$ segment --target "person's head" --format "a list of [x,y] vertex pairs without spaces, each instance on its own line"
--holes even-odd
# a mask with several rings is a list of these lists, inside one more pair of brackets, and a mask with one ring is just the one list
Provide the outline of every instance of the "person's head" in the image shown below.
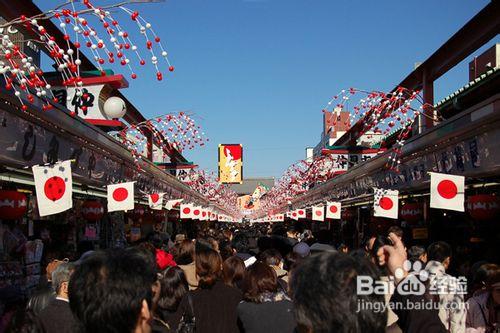
[[498,265],[494,265],[497,267],[490,267],[490,271],[486,282],[486,286],[491,296],[491,298],[494,304],[498,307],[500,304],[500,268]]
[[452,251],[451,246],[447,243],[443,241],[439,241],[434,243],[428,246],[427,253],[427,259],[430,261],[436,261],[442,263],[447,270],[451,261]]
[[349,249],[347,245],[342,243],[342,244],[339,245],[337,249],[339,252],[344,253],[348,253],[349,251]]
[[184,296],[188,291],[188,283],[185,276],[184,272],[181,268],[177,267],[167,267],[164,271],[159,274],[160,290],[160,295],[157,304],[158,308],[171,312],[175,312],[179,306],[180,302]]
[[399,239],[403,241],[403,235],[404,237],[403,229],[401,227],[397,226],[392,226],[388,229],[387,234],[392,233],[394,233]]
[[55,259],[51,261],[50,261],[47,266],[46,269],[46,277],[48,282],[51,282],[52,280],[52,274],[59,265],[63,263],[68,262],[68,259],[58,260],[59,259]]
[[[317,333],[349,332],[356,333],[368,332],[381,333],[385,332],[387,317],[386,311],[372,311],[376,308],[384,309],[384,296],[374,293],[367,295],[358,295],[357,290],[357,276],[370,276],[375,282],[380,279],[377,268],[369,261],[361,258],[355,259],[347,254],[326,252],[311,257],[305,260],[296,269],[291,279],[290,285],[291,293],[294,303],[297,323],[302,332]],[[367,306],[359,306],[363,303]]]
[[220,241],[219,246],[219,252],[222,258],[222,260],[225,260],[230,257],[233,256],[234,252],[234,249],[232,248],[231,241],[228,240],[228,239],[224,239]]
[[293,246],[293,252],[298,254],[301,258],[304,258],[308,256],[311,252],[311,250],[308,244],[304,242],[299,242]]
[[427,261],[427,253],[424,247],[416,245],[409,248],[407,254],[408,256],[408,260],[413,263],[417,261],[420,261],[425,264]]
[[289,272],[291,272],[303,259],[301,256],[294,252],[291,252],[287,254],[284,259],[284,269]]
[[196,269],[196,274],[199,279],[199,287],[203,289],[211,288],[221,276],[222,264],[222,260],[218,252],[214,250],[210,249],[205,250],[196,253],[195,265]]
[[243,278],[245,274],[245,266],[244,262],[240,257],[236,256],[231,256],[224,261],[222,267],[222,274],[223,280],[225,284],[230,286],[237,287],[237,285]]
[[286,233],[287,235],[287,237],[295,239],[299,238],[298,237],[298,232],[295,228],[291,227],[293,228],[289,228]]
[[218,252],[219,252],[219,242],[213,237],[207,237],[207,242],[211,244],[212,249],[213,249]]
[[388,245],[391,243],[390,242],[387,237],[381,236],[380,235],[374,238],[371,248],[370,253],[370,254],[374,263],[378,264],[377,253],[380,248],[386,245]]
[[282,266],[283,262],[283,259],[279,251],[275,249],[268,249],[261,253],[259,257],[260,260],[270,266]]
[[72,274],[74,269],[74,265],[68,262],[64,262],[57,266],[57,267],[52,273],[52,286],[57,296],[63,298],[68,299],[68,287],[70,280]]
[[242,288],[245,300],[256,303],[262,303],[262,296],[266,293],[273,293],[277,291],[278,285],[276,272],[268,265],[262,262],[256,262],[248,268],[242,283]]
[[75,269],[69,284],[69,297],[71,310],[78,321],[83,332],[151,332],[149,322],[152,317],[151,313],[153,293],[153,285],[157,279],[154,258],[135,248],[129,249],[114,249],[95,253]]
[[222,232],[223,237],[228,240],[231,241],[233,237],[233,233],[228,229],[224,229]]
[[365,250],[370,253],[373,247],[375,241],[377,237],[375,235],[371,235],[366,239],[364,245],[365,243]]
[[176,249],[175,254],[176,252],[175,260],[177,264],[182,265],[187,265],[193,262],[195,253],[195,245],[193,241],[189,240],[185,240],[181,241],[176,245]]
[[237,253],[248,253],[249,249],[249,242],[248,238],[246,234],[242,232],[238,232],[240,233],[235,234],[232,241],[232,246]]

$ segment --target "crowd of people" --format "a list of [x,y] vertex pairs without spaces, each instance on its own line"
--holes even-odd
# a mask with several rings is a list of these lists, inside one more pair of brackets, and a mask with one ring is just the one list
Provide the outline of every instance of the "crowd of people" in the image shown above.
[[[61,333],[70,332],[138,332],[257,333],[394,332],[500,332],[500,267],[494,263],[482,261],[471,266],[467,282],[448,273],[454,257],[451,246],[444,242],[434,242],[427,247],[417,246],[406,247],[402,231],[399,227],[391,228],[387,234],[368,237],[360,249],[351,249],[344,244],[334,246],[317,238],[308,230],[297,231],[293,226],[256,224],[227,227],[222,230],[206,229],[191,235],[180,233],[170,236],[156,232],[127,248],[85,252],[76,261],[54,260],[47,267],[47,281],[25,303],[15,302],[5,305],[0,331]],[[360,279],[375,282],[369,293],[360,289]],[[410,289],[403,288],[411,281],[421,282],[425,288],[421,292],[410,284]]]

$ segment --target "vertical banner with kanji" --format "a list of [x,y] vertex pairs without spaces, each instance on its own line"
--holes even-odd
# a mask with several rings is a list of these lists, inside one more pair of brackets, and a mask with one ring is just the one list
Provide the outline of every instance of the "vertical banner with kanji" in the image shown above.
[[243,181],[243,149],[241,144],[219,144],[219,158],[218,171],[219,182],[223,184],[241,184]]

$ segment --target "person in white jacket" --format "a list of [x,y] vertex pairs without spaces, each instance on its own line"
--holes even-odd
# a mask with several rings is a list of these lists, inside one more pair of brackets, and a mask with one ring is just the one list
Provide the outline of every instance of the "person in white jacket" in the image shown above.
[[455,333],[465,333],[466,308],[464,300],[464,296],[466,293],[466,280],[462,278],[458,279],[446,273],[451,261],[452,251],[450,245],[445,242],[439,241],[430,245],[427,250],[428,262],[425,269],[428,272],[430,285],[430,292],[439,295],[439,316],[446,329],[450,332]]

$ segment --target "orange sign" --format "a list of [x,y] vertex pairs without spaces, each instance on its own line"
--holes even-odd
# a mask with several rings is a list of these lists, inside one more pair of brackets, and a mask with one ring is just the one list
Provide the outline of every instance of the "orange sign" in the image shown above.
[[219,179],[219,183],[226,184],[241,184],[243,180],[243,149],[241,144],[219,144],[219,174],[218,172]]

